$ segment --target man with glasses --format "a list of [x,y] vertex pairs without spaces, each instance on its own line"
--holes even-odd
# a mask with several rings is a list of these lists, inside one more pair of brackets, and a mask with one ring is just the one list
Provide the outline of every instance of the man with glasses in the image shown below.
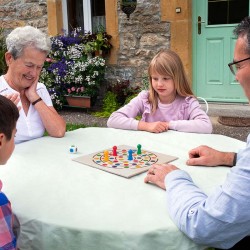
[[[250,211],[250,136],[248,136],[247,144],[246,148],[242,149],[238,153],[218,151],[207,146],[200,146],[189,151],[189,158],[187,161],[187,165],[219,166],[224,165],[232,168],[225,181],[215,192],[208,196],[194,184],[189,174],[173,165],[169,164],[154,164],[148,171],[145,182],[153,183],[166,190],[168,208],[170,215],[180,230],[197,243],[203,245],[233,250],[240,249],[249,249],[250,243]],[[250,17],[247,17],[235,28],[234,33],[237,37],[234,53],[234,58],[233,62],[228,64],[231,71],[244,90],[245,94],[250,102]]]

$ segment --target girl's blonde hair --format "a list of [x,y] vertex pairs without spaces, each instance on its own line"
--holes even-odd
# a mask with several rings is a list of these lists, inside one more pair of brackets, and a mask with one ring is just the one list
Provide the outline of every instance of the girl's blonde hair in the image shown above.
[[176,92],[179,96],[187,97],[188,96],[194,96],[194,95],[190,87],[190,84],[186,74],[184,68],[183,64],[179,56],[174,52],[170,50],[162,50],[153,58],[149,65],[148,70],[149,78],[150,82],[149,93],[149,101],[152,107],[152,112],[155,112],[158,106],[158,96],[157,92],[153,89],[152,84],[152,74],[154,73],[158,73],[159,75],[168,76],[172,78],[175,86]]

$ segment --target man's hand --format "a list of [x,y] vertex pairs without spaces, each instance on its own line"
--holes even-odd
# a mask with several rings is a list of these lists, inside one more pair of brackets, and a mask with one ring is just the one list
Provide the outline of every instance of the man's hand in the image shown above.
[[168,122],[160,122],[162,121],[154,122],[148,122],[140,121],[138,125],[138,130],[141,130],[155,133],[159,133],[164,132],[168,130]]
[[234,154],[236,153],[230,152],[222,152],[214,149],[207,146],[200,146],[198,147],[193,149],[189,151],[189,158],[187,161],[187,165],[191,165],[210,166],[215,166],[222,165],[229,166],[233,166],[233,162]]
[[164,181],[166,175],[175,170],[179,170],[178,169],[176,166],[169,164],[153,164],[148,171],[147,175],[144,180],[145,183],[152,183],[158,186],[163,189],[166,189]]

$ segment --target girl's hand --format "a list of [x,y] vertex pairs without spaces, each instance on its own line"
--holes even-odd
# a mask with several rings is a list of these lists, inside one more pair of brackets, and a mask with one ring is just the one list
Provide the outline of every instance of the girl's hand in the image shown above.
[[142,130],[155,133],[159,133],[164,132],[168,130],[168,122],[160,122],[162,121],[154,122],[146,122],[140,121],[138,126],[138,130]]

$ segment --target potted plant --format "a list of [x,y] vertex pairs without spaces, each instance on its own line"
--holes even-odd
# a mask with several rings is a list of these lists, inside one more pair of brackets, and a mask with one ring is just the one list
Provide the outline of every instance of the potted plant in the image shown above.
[[86,55],[89,53],[87,44],[89,35],[82,32],[81,28],[77,28],[69,35],[65,34],[56,36],[51,38],[52,44],[52,49],[45,63],[40,77],[40,81],[44,82],[49,90],[54,106],[59,110],[65,102],[66,97],[71,96],[71,97],[76,96],[79,100],[79,96],[86,97],[92,101],[94,101],[98,94],[99,88],[103,82],[105,70],[105,59],[101,57],[96,57],[90,58]]
[[86,44],[87,48],[88,48],[93,51],[96,56],[103,55],[108,55],[112,47],[112,43],[111,45],[110,40],[112,37],[112,36],[106,33],[105,30],[103,26],[99,26],[96,32],[92,34],[90,33],[88,33],[86,38],[87,42]]
[[65,86],[66,91],[65,96],[67,100],[71,99],[72,100],[73,98],[78,100],[81,99],[87,99],[86,101],[82,100],[82,103],[87,103],[90,108],[90,97],[94,101],[98,94],[99,87],[103,80],[105,71],[105,60],[100,57],[94,57],[92,58],[88,58],[83,62],[78,62],[74,63],[69,67],[71,72],[64,76]]
[[65,97],[69,105],[73,107],[84,107],[88,108],[92,105],[91,104],[90,96],[84,95],[85,87],[83,86],[69,86],[67,89],[67,95],[65,95]]
[[87,55],[88,58],[92,58],[92,54],[95,52],[94,43],[95,42],[87,42],[84,47],[84,51]]

